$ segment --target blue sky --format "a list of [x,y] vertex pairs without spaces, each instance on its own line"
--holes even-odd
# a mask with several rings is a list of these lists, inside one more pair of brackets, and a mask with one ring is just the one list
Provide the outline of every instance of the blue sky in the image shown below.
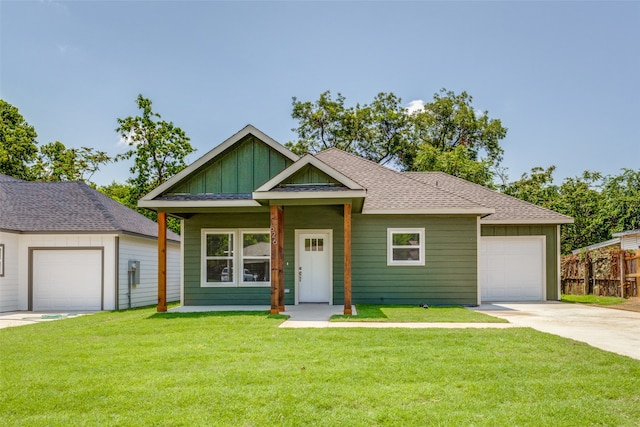
[[[371,102],[378,92],[394,92],[408,105],[413,100],[429,101],[441,88],[472,94],[475,107],[502,121],[509,130],[503,145],[510,181],[534,167],[556,165],[556,181],[590,170],[617,175],[622,168],[640,168],[640,2],[520,1],[309,2],[129,1],[0,1],[0,97],[15,106],[38,133],[40,144],[58,140],[70,147],[90,146],[113,155],[125,151],[116,132],[116,119],[138,114],[134,101],[139,93],[152,100],[155,111],[184,130],[197,150],[188,160],[193,161],[249,123],[282,143],[295,139],[295,122],[291,117],[291,97],[313,101],[325,90],[345,95],[348,105]],[[128,163],[104,166],[92,179],[100,185],[126,180]]]

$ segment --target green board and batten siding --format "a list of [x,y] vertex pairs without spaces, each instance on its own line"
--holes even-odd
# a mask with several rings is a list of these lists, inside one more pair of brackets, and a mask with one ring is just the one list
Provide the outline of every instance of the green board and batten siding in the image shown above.
[[546,272],[546,300],[559,300],[558,289],[558,252],[557,225],[493,225],[483,224],[481,227],[481,235],[484,236],[546,236],[546,250],[545,254]]
[[204,166],[190,178],[173,187],[167,194],[249,194],[292,164],[292,161],[280,153],[274,150],[253,136],[247,136],[227,152],[217,157],[210,163]]
[[290,177],[283,181],[282,184],[298,184],[302,185],[307,184],[331,184],[340,185],[339,181],[332,178],[325,173],[319,170],[315,167],[310,165],[306,165]]
[[[476,217],[438,216],[406,216],[353,214],[352,225],[353,246],[352,251],[353,303],[404,304],[477,304],[477,266]],[[270,287],[201,287],[201,246],[200,237],[202,228],[269,228],[269,217],[268,213],[236,213],[234,214],[199,214],[185,222],[184,242],[185,246],[185,305],[252,304],[269,305]],[[291,207],[285,208],[285,257],[284,261],[285,287],[290,292],[285,295],[285,305],[294,304],[295,300],[295,241],[295,230],[314,229],[333,229],[333,304],[343,304],[343,221],[342,206]],[[425,227],[425,266],[387,266],[387,228]]]

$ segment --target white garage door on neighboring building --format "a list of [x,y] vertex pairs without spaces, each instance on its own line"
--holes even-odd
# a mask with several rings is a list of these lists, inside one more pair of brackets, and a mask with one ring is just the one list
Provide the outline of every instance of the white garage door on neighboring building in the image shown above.
[[32,253],[32,292],[33,310],[62,310],[93,311],[102,309],[102,294],[103,258],[102,248],[96,249],[34,249]]
[[545,240],[544,236],[487,237],[481,237],[481,255],[480,278],[481,298],[482,302],[519,301],[540,301],[544,299],[545,273]]

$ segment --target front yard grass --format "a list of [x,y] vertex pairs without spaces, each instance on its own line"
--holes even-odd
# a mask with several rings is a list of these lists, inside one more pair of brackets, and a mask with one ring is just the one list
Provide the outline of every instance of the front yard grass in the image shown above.
[[561,302],[576,303],[589,304],[605,306],[611,305],[615,305],[623,303],[628,300],[623,298],[612,296],[597,296],[592,294],[586,295],[575,295],[563,294],[561,298]]
[[155,313],[152,308],[120,312],[110,312],[0,330],[0,425],[13,426],[109,425],[128,426],[249,426],[272,425],[294,426],[313,425],[323,426],[500,425],[598,425],[633,426],[640,420],[640,361],[527,328],[470,330],[422,329],[279,329],[282,317],[271,318],[265,313]]
[[444,307],[432,306],[426,309],[418,306],[400,305],[384,305],[356,304],[356,315],[351,316],[337,315],[332,316],[331,321],[366,322],[437,322],[460,323],[508,323],[508,321],[492,316],[470,310],[460,306],[448,307]]

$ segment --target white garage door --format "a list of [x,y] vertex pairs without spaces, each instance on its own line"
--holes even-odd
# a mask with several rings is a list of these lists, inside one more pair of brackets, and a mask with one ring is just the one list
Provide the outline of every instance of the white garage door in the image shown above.
[[102,250],[34,250],[32,261],[33,310],[65,310],[90,311],[102,309]]
[[545,241],[544,236],[524,237],[481,237],[481,264],[480,276],[481,298],[482,302],[516,301],[539,301],[544,299],[544,253]]

